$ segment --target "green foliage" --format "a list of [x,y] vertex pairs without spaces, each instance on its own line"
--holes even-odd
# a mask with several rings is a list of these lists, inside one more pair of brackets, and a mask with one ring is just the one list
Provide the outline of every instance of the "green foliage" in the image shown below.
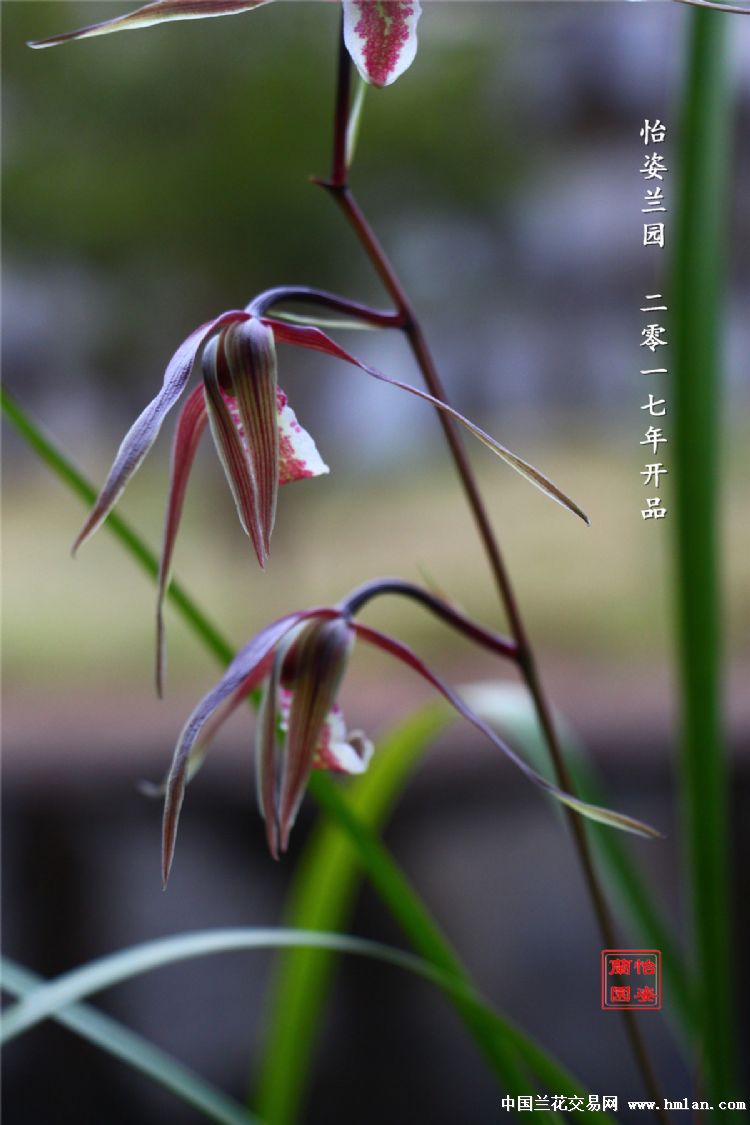
[[723,326],[727,181],[729,162],[729,85],[726,59],[727,15],[699,9],[691,14],[681,121],[677,239],[673,265],[673,377],[671,389],[676,550],[676,639],[678,647],[682,721],[680,772],[698,981],[698,1023],[701,1033],[696,1045],[708,1097],[715,1104],[734,1093],[734,1043],[730,977],[732,964],[729,902],[727,765],[722,713],[723,644],[719,542],[720,501],[721,349]]

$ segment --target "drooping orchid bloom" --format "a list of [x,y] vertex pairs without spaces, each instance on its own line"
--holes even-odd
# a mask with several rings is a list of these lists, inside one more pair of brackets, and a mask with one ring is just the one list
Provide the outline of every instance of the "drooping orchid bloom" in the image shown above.
[[[390,86],[410,65],[417,53],[417,23],[421,12],[419,0],[343,0],[344,37],[347,48],[363,80],[378,87]],[[155,0],[125,14],[74,31],[30,43],[35,48],[52,46],[71,40],[104,35],[124,30],[143,28],[170,21],[191,20],[243,13],[266,4],[271,0]]]
[[346,773],[363,773],[370,759],[373,747],[359,731],[348,734],[336,701],[357,638],[391,655],[423,678],[537,786],[584,817],[650,838],[661,835],[655,829],[631,817],[590,804],[558,788],[532,768],[405,644],[355,620],[356,614],[375,596],[396,594],[413,599],[479,645],[514,662],[519,658],[515,642],[488,631],[430,592],[400,580],[383,580],[362,586],[336,607],[323,607],[289,614],[261,630],[236,656],[217,685],[200,702],[188,720],[177,743],[168,775],[162,787],[149,789],[164,795],[162,874],[166,883],[173,860],[178,822],[187,784],[203,763],[210,741],[231,713],[262,685],[264,691],[256,725],[256,768],[258,801],[271,853],[276,858],[285,848],[313,768]]
[[109,474],[73,548],[74,552],[102,524],[154,443],[167,413],[174,407],[185,390],[198,355],[202,352],[203,385],[189,395],[180,414],[173,444],[170,485],[159,578],[157,685],[161,691],[163,672],[163,632],[161,612],[189,474],[200,438],[208,422],[242,525],[251,540],[261,567],[267,561],[275,518],[279,484],[329,472],[310,437],[300,426],[277,383],[276,341],[334,356],[375,378],[432,404],[462,425],[485,446],[551,498],[589,523],[587,515],[543,474],[447,404],[417,388],[390,377],[348,353],[319,328],[290,323],[245,310],[231,310],[200,326],[181,344],[167,366],[161,391],[145,408],[123,439]]

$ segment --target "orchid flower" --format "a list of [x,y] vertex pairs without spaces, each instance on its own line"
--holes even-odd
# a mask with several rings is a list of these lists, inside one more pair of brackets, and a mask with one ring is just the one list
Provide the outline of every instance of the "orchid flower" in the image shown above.
[[152,445],[165,415],[184,390],[198,352],[203,348],[203,383],[188,396],[177,423],[172,453],[170,483],[158,585],[157,612],[157,687],[161,695],[164,671],[164,638],[162,607],[169,581],[174,545],[180,521],[189,474],[202,433],[208,423],[243,527],[251,540],[261,567],[267,562],[279,485],[329,472],[309,434],[302,428],[277,382],[277,365],[273,330],[259,319],[240,311],[227,313],[200,327],[179,348],[168,365],[161,394],[149,404],[126,435],[103,488],[74,545],[74,552],[101,524]]
[[147,406],[124,437],[107,478],[73,548],[74,552],[104,521],[157,438],[164,419],[184,393],[198,355],[202,352],[203,383],[187,397],[179,418],[173,443],[170,484],[159,574],[157,609],[157,686],[161,692],[164,663],[162,609],[188,479],[200,438],[208,422],[243,528],[251,540],[261,567],[267,562],[275,517],[279,484],[328,473],[311,437],[299,424],[277,382],[276,342],[291,344],[338,358],[371,376],[432,404],[465,427],[472,435],[535,486],[588,523],[585,513],[544,475],[447,404],[417,388],[390,377],[348,353],[319,328],[261,316],[252,311],[257,301],[244,310],[229,310],[199,327],[181,344],[166,367],[161,391]]
[[241,649],[219,682],[196,707],[179,737],[164,786],[149,789],[164,795],[162,874],[166,884],[173,860],[178,821],[187,783],[202,765],[210,741],[231,713],[262,685],[263,695],[257,719],[256,766],[258,800],[270,849],[275,858],[287,848],[290,833],[313,768],[346,773],[363,773],[370,759],[373,745],[359,731],[348,735],[336,699],[357,638],[389,654],[421,676],[537,786],[585,817],[646,837],[660,836],[656,830],[634,818],[586,803],[543,778],[491,728],[407,646],[395,638],[355,621],[356,614],[374,597],[393,594],[409,597],[481,646],[512,661],[519,659],[516,643],[487,630],[432,593],[397,579],[367,583],[335,607],[322,607],[289,614],[261,630]]
[[[421,12],[419,0],[342,0],[345,44],[363,80],[377,87],[389,86],[408,68],[414,59],[417,47],[417,23]],[[190,20],[242,13],[261,6],[271,0],[155,0],[125,14],[74,31],[30,43],[35,48],[52,46],[71,40],[103,35],[123,30],[143,28],[169,21]]]

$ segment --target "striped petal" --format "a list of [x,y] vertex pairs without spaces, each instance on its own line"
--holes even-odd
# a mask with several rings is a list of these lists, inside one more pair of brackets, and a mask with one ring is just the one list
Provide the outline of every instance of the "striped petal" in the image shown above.
[[282,851],[286,850],[289,835],[307,784],[326,719],[334,705],[353,645],[353,633],[347,622],[341,618],[331,621],[314,620],[295,639],[292,655],[294,669],[293,696],[289,714],[279,798],[279,843]]
[[252,467],[245,444],[235,423],[228,397],[221,384],[218,364],[222,356],[219,340],[213,339],[205,350],[203,361],[203,369],[208,417],[214,443],[233,497],[241,525],[250,538],[260,565],[264,568],[267,558],[267,552],[258,507]]
[[254,487],[257,526],[266,558],[270,550],[270,538],[275,520],[279,480],[279,440],[277,394],[277,365],[273,331],[254,316],[243,323],[231,326],[220,335],[218,346],[222,356],[221,370],[227,373],[242,425],[245,451]]
[[73,31],[29,43],[32,48],[42,48],[57,45],[67,41],[109,34],[123,30],[144,28],[168,21],[200,19],[241,13],[258,7],[271,0],[158,0],[142,6],[124,15],[116,17]]
[[116,503],[130,479],[137,470],[156,439],[166,415],[182,394],[190,376],[197,354],[210,335],[220,327],[248,319],[248,314],[241,311],[230,311],[200,326],[181,344],[167,366],[161,391],[143,411],[124,438],[106,481],[85,524],[74,543],[73,552],[96,531]]
[[207,416],[204,387],[200,385],[189,395],[180,413],[173,442],[170,471],[170,481],[158,581],[157,604],[157,634],[156,683],[158,696],[162,697],[166,660],[166,648],[163,615],[163,603],[169,585],[174,545],[179,527],[188,479],[199,441],[207,425]]
[[560,489],[542,472],[498,442],[474,423],[444,402],[424,391],[386,375],[377,369],[361,361],[343,349],[319,328],[295,325],[277,320],[268,320],[278,341],[322,352],[340,359],[358,368],[377,380],[391,385],[429,403],[461,425],[498,457],[545,494],[589,524],[589,519],[582,509]]
[[329,468],[322,459],[313,439],[299,423],[294,412],[288,403],[285,393],[279,388],[277,392],[278,425],[279,437],[279,484],[284,484],[329,473]]
[[383,87],[393,83],[413,62],[417,48],[417,23],[421,13],[419,0],[343,0],[344,24],[344,35],[346,46],[363,79],[374,86]]
[[259,808],[265,823],[268,846],[274,859],[278,859],[279,853],[278,804],[277,800],[280,757],[278,722],[278,703],[280,668],[284,653],[277,651],[259,709],[256,731],[256,789]]

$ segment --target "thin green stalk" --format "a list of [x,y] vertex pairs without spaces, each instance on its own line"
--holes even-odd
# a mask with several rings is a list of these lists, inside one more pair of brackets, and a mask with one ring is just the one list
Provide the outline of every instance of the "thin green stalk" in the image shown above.
[[[463,1000],[455,991],[451,997],[460,1016],[486,1055],[493,1059],[493,1070],[498,1074],[506,1064],[504,1054],[516,1052],[524,1058],[525,1065],[544,1082],[556,1065],[531,1041],[514,1029],[498,1031],[497,1015],[474,997],[471,981],[388,852],[360,821],[330,778],[319,772],[312,779],[311,789],[319,802],[349,837],[359,854],[362,865],[372,877],[377,874],[376,888],[389,906],[397,910],[399,919],[414,944],[436,968],[451,975],[465,990]],[[96,492],[65,455],[59,451],[9,395],[3,391],[0,401],[3,411],[21,435],[55,474],[89,504]],[[232,658],[233,650],[187,596],[172,583],[167,595],[174,607],[214,655],[224,664]],[[158,572],[157,558],[136,532],[117,516],[111,514],[104,523],[145,571],[155,579]]]
[[728,831],[726,758],[721,699],[722,657],[719,539],[720,437],[720,364],[729,152],[729,90],[726,56],[727,17],[707,9],[690,12],[687,66],[683,94],[678,177],[678,203],[671,297],[673,376],[670,399],[672,440],[671,462],[676,553],[676,603],[682,723],[680,770],[697,964],[699,1022],[703,1034],[698,1048],[708,1100],[713,1104],[732,1095],[734,1068],[733,1025],[730,994],[731,954],[731,913],[728,884]]
[[[0,404],[6,417],[43,462],[87,504],[93,505],[98,492],[44,434],[4,388],[0,388]],[[170,601],[213,654],[222,662],[227,663],[234,656],[233,649],[178,583],[172,580],[168,595]],[[118,514],[112,513],[107,520],[107,527],[152,579],[156,580],[159,568],[158,559],[136,532]]]

